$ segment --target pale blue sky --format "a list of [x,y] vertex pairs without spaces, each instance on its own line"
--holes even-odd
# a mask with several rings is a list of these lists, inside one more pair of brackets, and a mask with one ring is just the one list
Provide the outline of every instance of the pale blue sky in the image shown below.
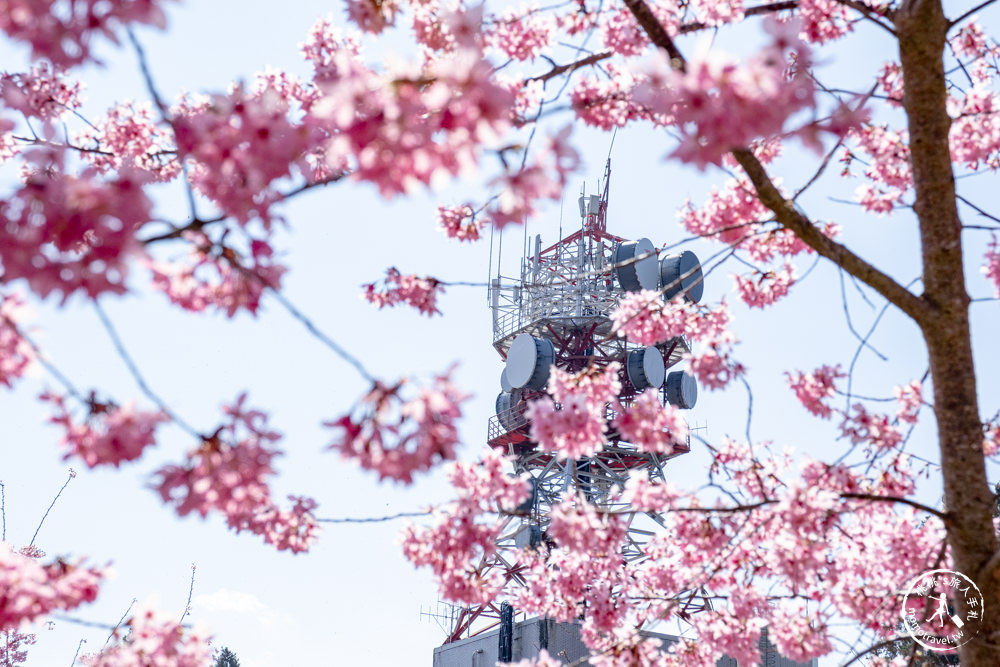
[[[191,621],[203,624],[237,653],[244,667],[322,664],[427,664],[444,635],[419,612],[434,606],[437,596],[427,573],[415,572],[401,557],[395,538],[401,524],[326,527],[310,555],[277,554],[254,536],[229,534],[219,519],[176,519],[144,485],[159,463],[179,460],[192,443],[179,428],[165,429],[156,452],[120,471],[90,472],[60,461],[57,429],[43,426],[47,413],[34,397],[53,381],[41,373],[0,396],[0,478],[6,486],[7,537],[16,546],[26,544],[70,465],[80,471],[50,515],[36,542],[51,555],[88,556],[92,564],[112,562],[116,575],[103,586],[98,602],[71,614],[73,618],[104,624],[116,622],[134,596],[178,617],[186,604],[190,563],[198,565]],[[387,266],[458,282],[486,280],[490,241],[461,246],[434,229],[435,195],[383,202],[369,185],[337,184],[284,206],[291,230],[279,233],[277,245],[291,267],[286,282],[288,297],[379,377],[428,376],[459,360],[458,383],[477,396],[467,404],[462,458],[472,458],[481,450],[503,364],[492,348],[485,288],[451,287],[439,304],[445,317],[426,319],[409,310],[378,312],[358,298],[361,284],[378,278]],[[160,295],[108,299],[107,309],[148,381],[185,419],[206,431],[218,421],[218,407],[248,388],[250,404],[268,409],[273,427],[286,435],[275,496],[298,492],[318,499],[320,517],[373,516],[415,510],[449,495],[440,475],[422,476],[411,489],[384,484],[323,450],[330,438],[319,422],[341,416],[366,387],[353,369],[314,340],[270,298],[257,319],[194,316],[169,307]],[[704,303],[726,296],[736,315],[737,355],[748,366],[754,394],[752,434],[829,461],[844,450],[831,436],[834,425],[810,420],[785,387],[783,370],[849,362],[856,346],[845,323],[836,271],[822,262],[785,302],[764,312],[739,307],[728,274],[740,265],[726,266],[708,276]],[[231,1],[170,6],[168,34],[140,31],[159,90],[169,99],[181,90],[214,92],[269,65],[305,72],[296,47],[316,18],[330,11],[340,21],[341,6],[309,2],[275,3]],[[725,176],[717,169],[701,173],[661,159],[672,147],[664,135],[640,128],[620,131],[614,143],[609,232],[628,238],[648,237],[657,245],[685,238],[674,213],[689,195],[697,202]],[[57,366],[83,389],[97,387],[122,400],[140,394],[87,304],[75,299],[69,307],[35,306],[37,337]],[[848,198],[856,184],[832,177],[833,188],[817,189],[801,202],[811,216],[841,222],[845,241],[905,283],[919,274],[914,224],[905,216],[877,219],[828,198]],[[892,313],[871,340],[890,360],[862,354],[855,378],[858,393],[879,396],[923,373],[926,364],[915,327]],[[86,114],[96,115],[114,101],[144,96],[132,52],[108,47],[99,51],[110,67],[81,70],[88,83]],[[691,420],[709,440],[745,433],[746,391],[738,385],[722,394],[702,390]],[[81,637],[92,652],[102,645],[107,632],[59,619],[52,630],[40,629],[28,665],[68,665]],[[994,304],[978,304],[973,309],[984,416],[997,410],[1000,364],[992,346],[999,323]],[[873,71],[884,58],[885,40],[873,30],[863,30],[819,63],[845,84],[854,70]],[[608,153],[610,136],[578,128],[575,135],[586,166],[566,195],[565,224],[572,227],[579,180],[593,193]],[[670,475],[682,486],[703,482],[708,456],[698,447],[670,465]],[[813,157],[794,148],[774,169],[792,189],[801,183]],[[970,290],[979,298],[991,294],[979,273],[984,236],[968,233]],[[184,199],[175,187],[157,192],[158,213],[179,220],[185,216]],[[555,241],[560,209],[555,204],[528,231]],[[866,330],[874,314],[848,285],[855,326]],[[993,175],[964,182],[975,201],[989,205]],[[914,434],[915,449],[929,455],[933,426],[928,420]],[[4,68],[20,70],[18,55],[4,46]],[[516,273],[516,253],[504,252],[505,274]],[[465,184],[442,194],[445,201],[469,195]],[[521,231],[506,231],[508,250],[521,244]],[[932,480],[922,493],[933,504],[940,493]],[[716,251],[710,245],[692,244],[703,260]],[[5,193],[12,185],[10,169],[0,172]],[[550,119],[553,129],[570,120],[565,112]],[[145,280],[138,269],[132,283]]]

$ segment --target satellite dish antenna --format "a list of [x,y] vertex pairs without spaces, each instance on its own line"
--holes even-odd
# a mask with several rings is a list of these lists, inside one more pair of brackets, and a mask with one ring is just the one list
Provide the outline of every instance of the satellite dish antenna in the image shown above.
[[555,359],[555,353],[554,346],[551,341],[534,337],[528,334],[519,334],[512,342],[508,351],[505,370],[508,381],[513,388],[526,388],[536,390],[544,390],[549,378],[550,368]]
[[513,388],[507,377],[506,367],[501,373],[500,378],[500,384],[503,392],[511,392]]
[[670,404],[682,409],[688,409],[693,408],[697,401],[698,389],[696,379],[688,373],[683,371],[677,371],[669,374],[666,379],[666,394],[667,400]]
[[627,356],[626,370],[629,380],[637,390],[642,391],[650,387],[657,388],[663,384],[665,371],[663,358],[659,350],[654,347],[648,347],[629,352]]
[[643,289],[654,290],[658,288],[659,281],[657,257],[657,252],[651,241],[645,237],[635,241],[628,241],[620,243],[615,250],[613,260],[615,264],[615,273],[619,283],[626,291],[638,291]]
[[703,295],[704,285],[702,266],[696,255],[690,251],[685,251],[679,254],[668,255],[660,260],[659,275],[664,297],[668,301],[683,292],[685,300],[695,303],[699,302]]

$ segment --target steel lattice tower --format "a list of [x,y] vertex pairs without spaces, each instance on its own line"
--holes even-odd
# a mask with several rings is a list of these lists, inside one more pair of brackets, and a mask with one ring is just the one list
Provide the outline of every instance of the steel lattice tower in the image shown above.
[[[620,437],[611,423],[616,414],[608,409],[605,446],[593,457],[564,461],[532,440],[525,410],[530,402],[544,395],[551,366],[573,372],[618,361],[621,367],[620,404],[627,408],[638,393],[649,388],[660,390],[661,400],[682,408],[693,408],[698,393],[693,377],[682,371],[671,371],[691,348],[682,336],[647,349],[614,334],[610,317],[624,294],[641,289],[659,289],[667,301],[682,293],[687,300],[698,301],[703,291],[701,266],[693,252],[661,256],[648,239],[630,241],[606,232],[610,174],[608,162],[601,195],[579,195],[580,227],[549,247],[543,248],[540,235],[535,237],[532,251],[522,258],[519,278],[492,278],[489,293],[493,316],[493,346],[505,362],[495,414],[488,422],[487,444],[514,457],[514,474],[532,480],[533,495],[520,512],[506,515],[497,551],[481,562],[481,569],[499,569],[508,582],[522,583],[518,553],[545,540],[550,508],[566,498],[583,497],[600,508],[626,514],[629,522],[628,540],[622,551],[627,563],[644,557],[643,546],[661,521],[657,514],[636,512],[614,499],[632,473],[641,473],[662,481],[666,462],[689,451],[689,442],[665,455],[643,453]],[[498,626],[502,605],[491,603],[458,610],[445,644]],[[704,600],[693,594],[684,612],[702,611]]]

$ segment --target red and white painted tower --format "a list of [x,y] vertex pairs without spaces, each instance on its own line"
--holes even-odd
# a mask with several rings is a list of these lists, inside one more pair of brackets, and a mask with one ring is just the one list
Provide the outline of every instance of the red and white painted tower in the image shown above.
[[[651,347],[640,346],[613,332],[611,316],[622,296],[637,289],[659,290],[667,302],[680,294],[696,303],[703,293],[702,268],[696,256],[689,251],[661,256],[650,239],[628,240],[607,232],[610,167],[608,162],[600,195],[579,195],[580,227],[546,248],[539,234],[526,248],[518,278],[492,277],[489,294],[493,317],[493,345],[505,363],[500,379],[501,391],[496,400],[496,413],[488,422],[487,444],[514,457],[514,474],[531,480],[533,496],[519,511],[507,515],[505,531],[496,552],[483,560],[482,569],[500,568],[508,582],[521,583],[518,553],[545,541],[551,507],[565,499],[579,497],[606,510],[629,515],[629,542],[622,547],[626,563],[644,557],[643,546],[660,520],[655,514],[637,513],[615,498],[631,474],[639,473],[663,480],[666,461],[689,451],[689,445],[676,445],[668,455],[644,453],[621,437],[613,425],[614,411],[607,409],[606,442],[596,456],[567,461],[533,441],[525,408],[545,393],[552,366],[573,372],[618,362],[621,369],[619,403],[627,408],[639,392],[649,389],[659,390],[662,402],[691,409],[697,400],[697,386],[691,374],[674,369],[691,349],[682,336]],[[494,628],[501,618],[500,602],[460,610],[454,615],[447,643]],[[687,612],[699,611],[705,602],[693,595]]]

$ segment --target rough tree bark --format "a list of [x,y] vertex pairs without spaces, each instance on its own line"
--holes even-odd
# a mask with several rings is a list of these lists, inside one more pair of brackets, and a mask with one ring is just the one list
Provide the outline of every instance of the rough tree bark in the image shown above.
[[939,0],[915,0],[903,3],[893,14],[905,83],[903,105],[907,115],[915,196],[914,209],[920,227],[925,310],[917,319],[927,346],[931,372],[946,506],[948,513],[947,532],[955,567],[977,580],[986,601],[984,625],[978,637],[960,649],[961,664],[975,667],[998,664],[1000,583],[994,557],[998,547],[992,524],[992,496],[989,489],[982,450],[983,434],[979,411],[968,312],[970,301],[964,281],[961,224],[957,209],[955,185],[948,139],[951,121],[946,108],[947,94],[943,58],[948,23]]

